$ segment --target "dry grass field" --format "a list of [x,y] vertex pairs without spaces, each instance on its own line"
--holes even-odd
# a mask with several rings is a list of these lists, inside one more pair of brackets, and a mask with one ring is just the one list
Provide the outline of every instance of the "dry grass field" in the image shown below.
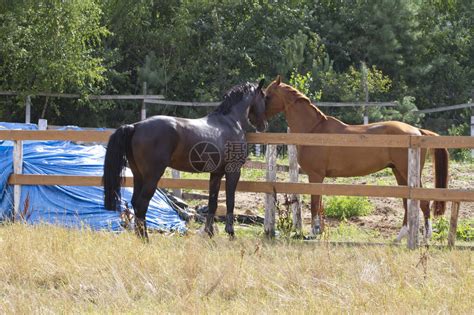
[[427,250],[409,251],[404,248],[390,247],[336,247],[299,242],[265,241],[258,237],[240,237],[231,242],[221,234],[212,240],[192,233],[186,236],[153,234],[149,244],[144,244],[131,233],[113,233],[70,230],[48,226],[29,226],[21,224],[7,224],[0,227],[0,313],[202,313],[246,314],[251,313],[344,313],[348,312],[393,313],[472,313],[474,306],[474,251]]

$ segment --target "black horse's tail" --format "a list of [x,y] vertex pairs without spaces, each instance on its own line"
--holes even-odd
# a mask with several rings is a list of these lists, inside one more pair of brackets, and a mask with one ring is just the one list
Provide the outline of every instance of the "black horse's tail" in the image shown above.
[[127,161],[126,154],[130,147],[130,141],[134,131],[134,125],[124,125],[119,128],[110,136],[107,147],[104,163],[104,168],[102,181],[104,186],[104,204],[106,209],[111,210],[120,210],[120,203],[121,199],[120,188],[123,181],[122,175],[122,171],[125,166]]

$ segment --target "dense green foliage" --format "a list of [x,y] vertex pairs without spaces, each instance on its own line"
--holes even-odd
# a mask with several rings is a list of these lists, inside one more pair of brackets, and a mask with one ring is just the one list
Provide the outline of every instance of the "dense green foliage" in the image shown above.
[[[22,96],[42,91],[88,94],[95,93],[141,93],[143,82],[147,82],[149,94],[164,94],[167,99],[189,101],[208,101],[219,100],[223,92],[235,84],[264,77],[270,81],[278,74],[302,88],[316,101],[363,101],[365,96],[362,78],[367,75],[367,88],[372,101],[398,101],[403,105],[395,109],[370,109],[370,120],[395,119],[421,125],[445,133],[453,125],[467,124],[469,109],[428,115],[424,118],[414,114],[413,110],[468,102],[474,83],[473,2],[466,0],[440,1],[436,0],[400,1],[385,0],[373,1],[352,0],[346,1],[323,0],[269,1],[156,0],[10,1],[0,1],[0,90],[17,90],[21,97],[0,98],[0,120],[21,121],[23,116]],[[84,100],[51,99],[33,97],[33,121],[43,115],[53,124],[70,124],[112,127],[139,119],[139,105],[123,102],[91,102]],[[160,113],[192,117],[204,114],[205,109],[150,106],[150,114]],[[323,109],[326,113],[335,115],[350,123],[362,123],[361,108]],[[272,130],[283,130],[284,124],[280,118]]]

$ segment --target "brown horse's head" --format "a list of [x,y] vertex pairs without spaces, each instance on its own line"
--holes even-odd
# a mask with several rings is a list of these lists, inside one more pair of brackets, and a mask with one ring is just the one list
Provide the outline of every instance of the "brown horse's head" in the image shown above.
[[267,119],[268,119],[277,114],[281,112],[285,111],[285,98],[282,92],[283,92],[281,78],[279,74],[276,79],[266,88],[265,93],[265,100],[266,106],[265,115]]
[[266,131],[268,124],[265,114],[266,105],[265,102],[265,94],[263,90],[264,78],[259,83],[258,87],[256,89],[251,105],[250,105],[248,117],[251,124],[256,127],[257,131],[262,132]]

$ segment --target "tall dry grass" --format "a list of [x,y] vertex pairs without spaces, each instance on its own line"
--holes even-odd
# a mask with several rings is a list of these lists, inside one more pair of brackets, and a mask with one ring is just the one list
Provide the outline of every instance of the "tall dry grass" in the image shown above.
[[56,227],[15,225],[0,226],[0,313],[68,313],[72,312],[113,313],[274,313],[368,312],[401,313],[422,311],[426,313],[471,313],[474,308],[474,264],[472,251],[451,251],[429,250],[425,269],[420,263],[420,252],[396,248],[334,248],[304,244],[270,243],[257,239],[241,239],[231,242],[222,236],[211,240],[194,235],[184,237],[152,235],[150,244],[144,244],[131,233],[113,234],[61,229]]

